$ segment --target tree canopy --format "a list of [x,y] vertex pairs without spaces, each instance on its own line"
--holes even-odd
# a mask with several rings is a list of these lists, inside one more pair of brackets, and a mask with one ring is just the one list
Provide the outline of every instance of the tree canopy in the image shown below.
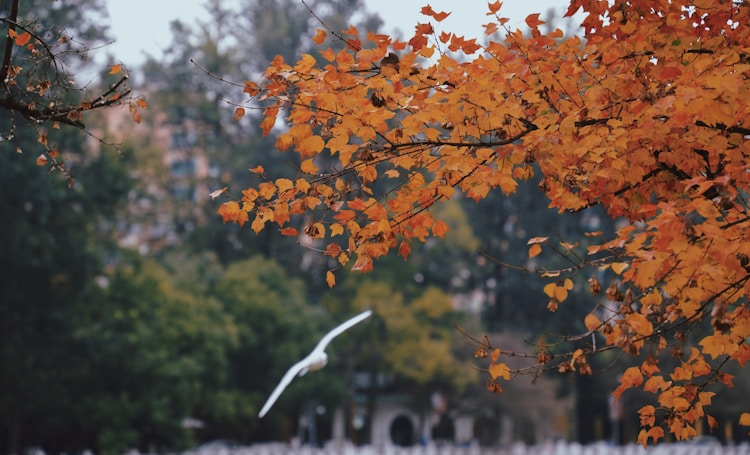
[[[623,375],[615,396],[634,386],[654,394],[654,403],[640,409],[640,442],[657,441],[668,431],[679,440],[695,435],[700,422],[717,425],[707,411],[715,384],[733,384],[724,367],[734,363],[744,367],[750,357],[750,313],[747,308],[750,274],[748,190],[750,38],[750,3],[725,0],[572,0],[566,15],[582,14],[581,36],[565,36],[561,30],[542,30],[538,13],[526,17],[527,32],[511,29],[499,2],[489,3],[483,39],[463,37],[438,26],[450,13],[421,8],[425,19],[407,42],[371,32],[364,37],[354,25],[339,33],[323,24],[312,39],[320,48],[292,62],[276,56],[259,79],[243,84],[249,100],[234,113],[238,119],[254,108],[261,110],[263,132],[280,131],[275,147],[298,154],[300,161],[295,178],[270,176],[262,166],[250,166],[259,181],[241,192],[218,190],[233,198],[218,208],[223,220],[249,225],[256,233],[274,224],[283,235],[299,237],[335,261],[325,276],[332,287],[339,268],[370,272],[375,260],[393,251],[407,259],[416,242],[446,235],[449,226],[432,208],[442,201],[462,197],[479,200],[498,190],[508,195],[533,178],[561,218],[599,206],[616,222],[610,231],[589,230],[585,242],[573,243],[550,232],[528,239],[528,261],[512,266],[542,276],[549,301],[535,302],[554,310],[583,289],[599,296],[577,335],[567,334],[561,347],[539,344],[537,368],[591,374],[590,357],[604,351],[619,350],[637,360]],[[521,373],[506,366],[502,348],[477,340],[477,356],[488,358],[488,389],[500,392],[501,382]],[[674,368],[661,361],[665,352],[676,360]],[[747,412],[740,423],[750,424]]]

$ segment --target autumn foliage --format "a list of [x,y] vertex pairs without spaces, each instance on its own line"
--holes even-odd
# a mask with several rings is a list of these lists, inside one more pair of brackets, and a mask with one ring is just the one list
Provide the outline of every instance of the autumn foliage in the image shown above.
[[[552,354],[541,345],[537,359],[540,367],[590,374],[587,358],[602,350],[620,349],[640,362],[624,372],[616,397],[636,386],[654,394],[654,404],[640,409],[641,443],[660,440],[668,430],[679,440],[695,435],[698,422],[716,423],[708,411],[713,393],[706,390],[708,384],[732,384],[732,377],[722,369],[731,362],[743,366],[749,361],[750,219],[748,200],[750,138],[750,3],[719,0],[573,0],[567,14],[583,13],[580,36],[565,36],[560,29],[542,33],[539,14],[526,18],[527,32],[510,29],[499,2],[489,4],[484,38],[468,38],[438,29],[447,14],[423,7],[425,18],[407,42],[376,34],[361,35],[353,26],[339,34],[322,28],[313,39],[323,50],[318,55],[304,55],[295,63],[274,59],[258,82],[246,82],[247,109],[262,109],[262,130],[269,134],[281,118],[287,123],[276,144],[280,151],[291,150],[302,158],[297,179],[276,179],[253,167],[261,182],[222,205],[219,212],[226,222],[248,223],[256,233],[273,224],[286,236],[306,236],[342,266],[358,272],[372,269],[374,260],[394,250],[406,259],[414,243],[445,234],[448,225],[432,216],[429,207],[458,193],[478,201],[494,191],[512,194],[520,183],[534,178],[560,216],[602,205],[610,216],[624,221],[616,232],[590,232],[588,248],[540,237],[528,241],[531,259],[550,249],[568,258],[572,265],[564,270],[532,269],[550,280],[544,289],[551,310],[575,292],[601,292],[603,302],[583,321],[588,331],[574,338],[579,345],[567,354]],[[478,356],[490,359],[488,388],[501,391],[500,381],[516,375],[502,361],[502,349],[486,342],[478,343]],[[662,371],[659,356],[671,353],[680,366]],[[595,274],[608,269],[611,282],[600,283]],[[334,269],[328,275],[329,285],[335,283]],[[326,46],[345,43],[340,51]]]
[[[41,21],[24,18],[19,13],[21,0],[11,0],[0,10],[4,44],[0,59],[0,110],[5,114],[0,125],[0,141],[9,140],[16,142],[19,127],[28,126],[37,132],[37,142],[42,150],[36,160],[36,165],[48,167],[51,172],[57,170],[66,176],[72,185],[73,179],[66,168],[62,155],[55,144],[48,140],[48,130],[69,126],[85,130],[91,136],[104,143],[104,141],[88,130],[84,121],[88,113],[127,104],[133,120],[140,124],[142,110],[148,106],[144,99],[132,96],[127,73],[121,64],[110,65],[109,74],[118,78],[95,94],[77,86],[74,77],[70,72],[69,55],[86,55],[89,49],[64,31],[64,27],[44,26]],[[23,153],[20,143],[17,147],[17,153]]]

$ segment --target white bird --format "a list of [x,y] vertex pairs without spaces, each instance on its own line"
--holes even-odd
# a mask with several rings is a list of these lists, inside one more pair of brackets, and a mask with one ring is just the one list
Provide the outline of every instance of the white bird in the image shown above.
[[285,374],[265,403],[258,415],[261,419],[267,413],[283,391],[296,376],[302,377],[309,371],[316,371],[323,368],[327,363],[327,355],[325,352],[327,345],[337,336],[372,315],[372,310],[368,310],[348,320],[327,333],[317,344],[310,354],[300,361],[294,364]]

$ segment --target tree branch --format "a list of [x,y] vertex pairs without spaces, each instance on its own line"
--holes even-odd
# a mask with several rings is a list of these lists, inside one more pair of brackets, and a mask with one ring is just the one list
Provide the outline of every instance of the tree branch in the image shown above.
[[[11,38],[10,34],[7,34],[6,38],[2,64],[0,68],[0,81],[5,87],[11,60],[13,47],[13,38]],[[9,22],[9,30],[15,30],[15,23],[17,19],[19,4],[19,0],[12,0],[10,11],[9,15],[7,19]]]

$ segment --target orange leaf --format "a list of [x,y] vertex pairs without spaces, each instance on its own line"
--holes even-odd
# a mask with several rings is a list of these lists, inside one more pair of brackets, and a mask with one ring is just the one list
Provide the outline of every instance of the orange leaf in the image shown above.
[[352,267],[352,271],[357,271],[364,272],[372,270],[372,259],[366,256],[359,256],[355,263]]
[[488,3],[488,6],[490,13],[495,14],[499,11],[502,5],[502,4],[499,0],[492,3]]
[[45,154],[41,154],[37,157],[36,161],[36,165],[39,166],[43,166],[47,164],[48,164],[48,159],[46,155]]
[[334,287],[336,282],[335,276],[331,271],[327,271],[326,274],[326,281],[329,287],[330,288]]
[[432,226],[432,231],[435,236],[443,238],[445,234],[450,229],[448,225],[444,222],[440,221],[435,221]]
[[241,107],[237,107],[234,112],[234,117],[232,118],[236,121],[244,117],[245,113],[245,109]]
[[429,58],[434,54],[435,50],[436,49],[432,46],[425,46],[420,49],[420,54],[422,57]]
[[248,213],[241,209],[238,203],[234,201],[230,201],[225,203],[224,203],[217,209],[217,213],[221,216],[224,223],[230,221],[238,223],[241,226],[248,221]]
[[285,227],[287,228],[282,228],[280,231],[281,234],[285,236],[290,236],[294,237],[298,236],[298,232],[297,229],[290,227]]
[[539,13],[535,13],[530,15],[526,17],[525,21],[527,25],[531,28],[536,28],[540,25],[544,24],[545,22],[539,19],[540,14]]
[[315,44],[319,45],[323,44],[323,43],[327,37],[325,30],[318,28],[316,32],[316,34],[312,39],[312,40]]
[[714,417],[709,415],[706,416],[706,417],[709,427],[709,428],[712,432],[713,430],[718,428],[718,423]]
[[443,20],[448,17],[451,13],[443,12],[437,13],[430,7],[432,6],[427,5],[427,6],[421,8],[421,13],[424,15],[430,16],[434,18],[435,20],[439,22]]
[[532,258],[537,256],[542,252],[542,248],[540,244],[536,243],[529,248],[528,253],[529,257]]
[[342,250],[341,246],[337,243],[332,243],[328,244],[324,253],[324,255],[333,257],[337,257],[341,254]]
[[335,53],[330,47],[324,51],[321,51],[321,54],[327,61],[332,62],[335,60]]
[[742,413],[739,420],[739,424],[743,426],[750,426],[750,413]]
[[122,72],[122,65],[120,64],[115,64],[117,65],[112,65],[110,70],[109,74],[117,74],[121,72]]
[[397,253],[405,259],[407,259],[411,251],[410,245],[405,241],[401,241],[400,245]]

